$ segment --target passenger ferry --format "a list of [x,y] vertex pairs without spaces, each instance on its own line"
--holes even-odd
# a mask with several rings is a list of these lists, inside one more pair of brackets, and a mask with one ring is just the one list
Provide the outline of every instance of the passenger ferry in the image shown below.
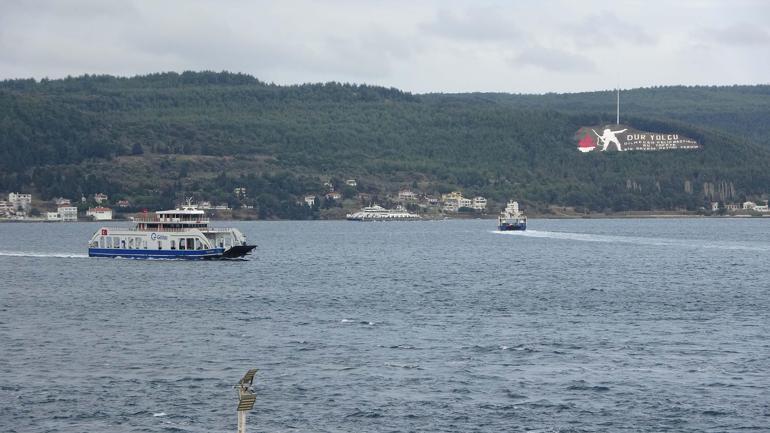
[[188,201],[184,207],[173,210],[156,211],[154,216],[135,217],[133,226],[129,228],[115,228],[103,227],[94,233],[88,245],[88,253],[90,257],[113,257],[152,259],[215,259],[243,257],[254,249],[257,245],[248,245],[245,236],[236,228],[213,228],[209,226],[209,220],[204,211],[198,209]]
[[509,201],[506,207],[498,218],[498,230],[503,231],[522,231],[526,230],[527,222],[527,218],[523,213],[519,211],[519,206],[517,201]]
[[419,215],[410,213],[400,205],[394,210],[389,210],[377,205],[373,205],[362,209],[361,211],[346,215],[346,219],[352,221],[376,221],[399,220],[414,220],[422,218]]

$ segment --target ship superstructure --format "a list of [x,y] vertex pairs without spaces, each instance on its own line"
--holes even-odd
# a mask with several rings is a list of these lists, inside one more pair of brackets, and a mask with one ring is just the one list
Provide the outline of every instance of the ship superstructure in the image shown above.
[[507,207],[503,210],[498,218],[498,230],[503,231],[521,231],[526,230],[527,222],[527,217],[520,211],[518,202],[513,200],[508,202]]

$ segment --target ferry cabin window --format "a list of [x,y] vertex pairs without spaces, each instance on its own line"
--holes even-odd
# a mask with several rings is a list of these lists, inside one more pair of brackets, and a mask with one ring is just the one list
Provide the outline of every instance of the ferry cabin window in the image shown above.
[[195,241],[195,249],[198,250],[202,250],[203,248],[202,243],[200,239],[197,238],[193,241]]
[[133,249],[134,247],[134,238],[129,238],[128,247],[129,249]]
[[99,248],[104,248],[105,244],[105,240],[104,237],[100,237],[99,240]]
[[180,250],[184,250],[185,248],[185,239],[183,238],[179,240],[179,248]]
[[175,250],[176,248],[176,241],[172,240],[170,242],[170,248],[171,250]]
[[194,243],[195,239],[193,238],[187,238],[187,249],[191,250],[194,249]]

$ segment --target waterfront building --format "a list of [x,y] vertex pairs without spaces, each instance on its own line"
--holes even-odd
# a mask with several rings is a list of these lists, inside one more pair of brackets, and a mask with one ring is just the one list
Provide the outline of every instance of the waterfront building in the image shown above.
[[8,202],[16,209],[21,209],[24,213],[28,212],[31,206],[32,197],[31,194],[24,194],[11,192],[8,196]]
[[462,194],[458,191],[454,191],[447,194],[442,194],[441,199],[442,202],[455,201],[457,201],[463,198]]
[[399,201],[415,201],[417,198],[417,194],[410,190],[406,189],[404,190],[399,191]]
[[112,213],[112,209],[104,207],[97,207],[93,208],[88,208],[86,215],[92,217],[96,221],[112,220],[113,216]]
[[62,206],[57,208],[57,211],[62,221],[68,222],[71,221],[78,221],[78,214],[77,207],[71,206]]
[[326,194],[325,197],[330,200],[338,200],[342,199],[342,197],[341,193],[334,191]]
[[15,206],[13,205],[9,202],[4,200],[0,200],[0,218],[10,218],[12,214],[15,214]]
[[108,197],[106,194],[100,193],[96,193],[98,194],[94,194],[94,201],[99,204],[108,201]]
[[472,204],[473,209],[478,211],[482,211],[486,210],[487,204],[487,200],[486,198],[481,196],[476,196],[478,197],[474,197]]
[[458,201],[453,199],[454,200],[450,200],[444,201],[444,204],[442,208],[444,212],[458,212],[459,210],[459,203]]

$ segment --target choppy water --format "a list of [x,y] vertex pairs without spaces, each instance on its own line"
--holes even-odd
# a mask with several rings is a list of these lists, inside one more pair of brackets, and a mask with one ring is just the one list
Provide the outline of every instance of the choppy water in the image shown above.
[[235,432],[235,383],[249,367],[257,367],[257,403],[249,418],[250,431],[280,432],[501,431],[769,431],[770,414],[770,219],[695,219],[686,220],[532,220],[527,233],[495,234],[493,221],[459,221],[358,223],[336,222],[265,222],[236,224],[260,245],[252,261],[188,263],[85,258],[84,244],[97,226],[89,224],[0,224],[0,432]]

